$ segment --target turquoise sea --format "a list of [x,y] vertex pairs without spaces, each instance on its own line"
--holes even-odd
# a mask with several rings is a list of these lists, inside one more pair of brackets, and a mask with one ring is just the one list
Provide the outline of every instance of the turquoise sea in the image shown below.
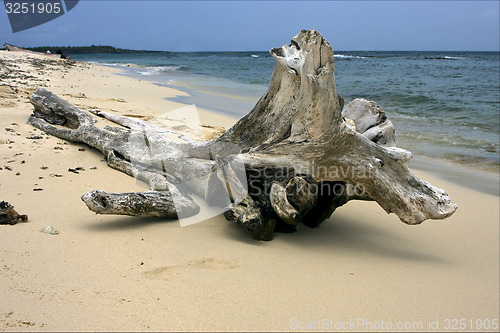
[[[335,53],[335,77],[338,93],[345,98],[346,104],[355,98],[361,97],[376,101],[384,109],[396,128],[396,141],[398,146],[409,150],[418,155],[447,160],[467,166],[499,172],[500,161],[500,52],[444,52],[344,51]],[[177,101],[198,106],[235,117],[240,117],[250,111],[258,99],[265,93],[275,62],[268,52],[155,52],[148,53],[71,55],[74,60],[102,63],[127,69],[125,75],[180,89],[189,93],[189,97],[178,97]]]

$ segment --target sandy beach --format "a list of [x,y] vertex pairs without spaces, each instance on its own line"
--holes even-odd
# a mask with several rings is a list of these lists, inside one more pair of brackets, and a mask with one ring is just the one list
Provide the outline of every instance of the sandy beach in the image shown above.
[[[79,196],[93,188],[113,192],[142,191],[133,178],[108,167],[98,151],[81,144],[74,144],[45,134],[26,123],[32,109],[28,96],[39,87],[44,87],[79,107],[151,118],[185,106],[165,99],[187,93],[120,75],[118,69],[91,64],[65,61],[43,55],[0,51],[0,201],[8,201],[18,212],[29,216],[28,222],[15,225],[0,225],[0,331],[290,331],[301,330],[403,331],[483,331],[499,324],[499,197],[471,188],[470,182],[453,183],[426,172],[415,170],[417,176],[445,190],[459,207],[453,216],[443,221],[429,220],[418,226],[406,226],[394,215],[389,215],[374,202],[351,202],[337,211],[317,229],[302,228],[298,233],[276,235],[272,242],[255,241],[247,231],[219,216],[184,228],[175,220],[98,215],[88,210]],[[237,120],[199,108],[202,125],[229,127]],[[498,175],[475,171],[484,180],[498,183]],[[40,232],[46,225],[56,228],[60,234],[52,235]],[[84,168],[79,173],[67,172],[78,167]]]

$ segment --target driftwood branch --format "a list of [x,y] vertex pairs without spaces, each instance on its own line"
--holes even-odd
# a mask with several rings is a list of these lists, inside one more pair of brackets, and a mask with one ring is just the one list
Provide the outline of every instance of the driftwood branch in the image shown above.
[[199,209],[190,196],[196,194],[211,204],[223,206],[226,219],[240,223],[248,228],[256,239],[271,240],[275,231],[294,231],[299,223],[313,228],[330,217],[334,210],[351,200],[375,200],[387,213],[394,213],[406,224],[418,224],[427,219],[443,219],[453,214],[456,209],[445,192],[415,177],[408,168],[411,152],[395,147],[394,128],[383,109],[374,102],[361,99],[354,100],[344,108],[343,99],[337,95],[334,80],[334,60],[332,47],[320,34],[313,30],[301,32],[293,38],[291,44],[270,51],[277,62],[267,92],[249,113],[218,138],[210,141],[194,141],[185,134],[154,126],[141,120],[95,111],[95,115],[113,121],[122,127],[95,127],[94,117],[45,90],[39,89],[30,97],[35,110],[28,122],[47,133],[67,140],[85,143],[100,150],[106,158],[109,166],[124,172],[149,184],[151,192],[111,194],[100,191],[85,193],[82,198],[89,208],[97,213],[180,217],[195,215]]
[[190,198],[182,196],[178,197],[174,203],[170,192],[151,191],[134,193],[107,193],[99,190],[86,193],[82,195],[82,199],[92,211],[102,214],[112,214],[136,216],[154,216],[172,218],[176,218],[180,215],[187,216],[193,215],[199,213],[199,208]]

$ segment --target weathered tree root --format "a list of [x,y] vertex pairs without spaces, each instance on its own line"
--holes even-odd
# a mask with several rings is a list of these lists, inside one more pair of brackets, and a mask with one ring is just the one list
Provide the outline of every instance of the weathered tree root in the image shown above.
[[158,128],[140,120],[96,111],[96,115],[106,118],[124,127],[99,129],[95,125],[94,117],[41,88],[30,97],[35,110],[28,122],[49,134],[68,140],[85,143],[100,150],[107,159],[108,165],[148,183],[151,192],[112,194],[93,190],[81,197],[90,209],[100,214],[113,214],[181,217],[197,214],[198,208],[189,195],[197,194],[211,204],[224,206],[226,219],[245,225],[256,239],[271,240],[275,231],[293,232],[299,223],[314,228],[330,217],[334,210],[351,200],[375,200],[387,213],[395,213],[405,224],[418,224],[427,219],[443,219],[453,214],[456,209],[445,192],[415,177],[407,167],[411,152],[395,147],[393,124],[386,118],[384,110],[374,102],[361,99],[353,100],[342,112],[343,99],[337,95],[334,80],[333,50],[327,41],[316,31],[302,31],[292,39],[291,44],[270,51],[278,63],[273,72],[268,92],[259,100],[254,109],[222,135],[214,140],[203,142],[194,141],[180,133],[175,133],[175,140],[170,137],[172,131]]

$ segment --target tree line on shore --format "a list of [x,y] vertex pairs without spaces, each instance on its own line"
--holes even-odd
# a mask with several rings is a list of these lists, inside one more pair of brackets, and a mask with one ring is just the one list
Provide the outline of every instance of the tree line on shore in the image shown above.
[[45,53],[45,52],[49,51],[52,53],[56,53],[58,50],[64,54],[81,54],[104,53],[143,53],[156,52],[158,51],[136,50],[117,48],[112,46],[94,45],[90,46],[42,46],[38,47],[26,48],[28,50]]

